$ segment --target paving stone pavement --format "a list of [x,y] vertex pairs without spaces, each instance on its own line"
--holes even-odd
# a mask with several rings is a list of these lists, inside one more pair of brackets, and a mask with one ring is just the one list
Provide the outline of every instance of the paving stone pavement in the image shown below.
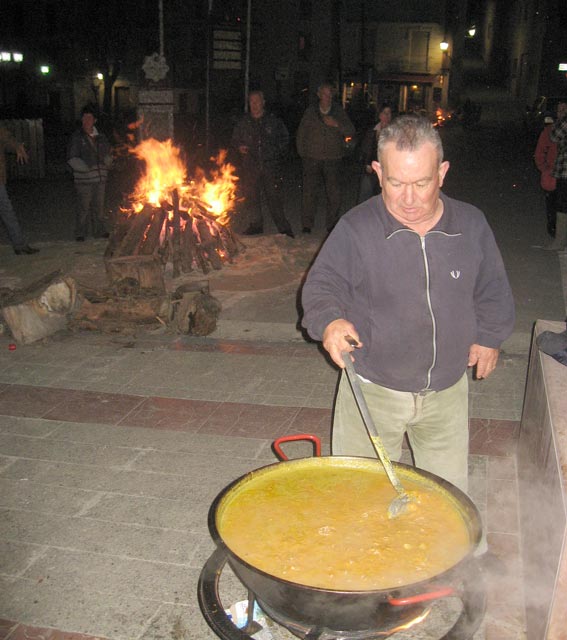
[[[218,283],[214,293],[227,305],[216,332],[207,338],[142,334],[134,338],[90,333],[66,333],[10,351],[8,335],[0,337],[0,640],[42,639],[47,640],[213,640],[217,637],[205,622],[197,602],[197,578],[214,548],[207,526],[207,513],[217,493],[239,476],[276,460],[270,445],[278,436],[308,432],[322,437],[324,454],[329,452],[331,410],[337,375],[315,344],[307,342],[297,329],[296,282],[255,283],[238,294]],[[470,491],[487,527],[489,549],[505,563],[505,575],[487,575],[488,611],[474,640],[520,640],[525,637],[519,540],[515,446],[518,436],[532,327],[536,319],[564,319],[567,266],[565,258],[531,247],[541,221],[530,206],[541,198],[537,191],[516,194],[509,190],[510,209],[524,205],[527,217],[520,229],[507,216],[494,216],[490,219],[502,249],[518,305],[517,330],[503,346],[499,367],[488,381],[470,382]],[[247,596],[229,572],[222,572],[223,604],[227,606]],[[430,630],[396,634],[395,639],[439,637],[439,626]],[[289,456],[307,455],[304,443],[288,445]],[[274,638],[291,636],[272,628]]]

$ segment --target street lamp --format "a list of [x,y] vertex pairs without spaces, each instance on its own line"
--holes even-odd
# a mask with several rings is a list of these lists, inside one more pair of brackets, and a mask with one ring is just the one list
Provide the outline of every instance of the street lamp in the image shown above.
[[439,46],[442,53],[443,60],[442,65],[443,72],[447,72],[449,69],[449,65],[447,64],[447,60],[452,62],[452,58],[449,52],[449,43],[446,39],[440,42]]

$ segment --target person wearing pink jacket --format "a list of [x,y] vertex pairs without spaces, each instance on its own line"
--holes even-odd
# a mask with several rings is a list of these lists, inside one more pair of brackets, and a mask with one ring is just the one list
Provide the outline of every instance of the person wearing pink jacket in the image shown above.
[[545,126],[538,139],[534,155],[535,163],[541,175],[540,180],[540,184],[545,194],[545,202],[547,222],[547,232],[552,238],[555,237],[556,225],[556,179],[553,175],[554,166],[557,156],[557,144],[550,139],[550,135],[554,120],[552,116],[547,115],[544,120]]

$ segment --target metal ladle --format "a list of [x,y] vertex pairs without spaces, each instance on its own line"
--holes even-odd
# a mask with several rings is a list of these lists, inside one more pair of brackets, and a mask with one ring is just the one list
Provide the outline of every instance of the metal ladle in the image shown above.
[[[370,413],[352,362],[350,353],[344,352],[342,356],[348,380],[352,389],[357,405],[362,417],[365,426],[373,445],[391,483],[398,494],[390,504],[388,508],[388,517],[393,518],[405,512],[411,499],[408,493],[406,492],[395,473],[392,463],[387,453]],[[353,347],[358,344],[355,339],[347,336],[347,340]]]

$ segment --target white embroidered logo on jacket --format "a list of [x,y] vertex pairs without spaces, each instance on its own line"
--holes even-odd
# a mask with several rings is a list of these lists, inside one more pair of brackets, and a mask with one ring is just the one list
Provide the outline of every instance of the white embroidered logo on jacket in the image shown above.
[[457,279],[460,277],[460,273],[462,273],[458,270],[453,270],[450,272],[451,276],[455,279]]

